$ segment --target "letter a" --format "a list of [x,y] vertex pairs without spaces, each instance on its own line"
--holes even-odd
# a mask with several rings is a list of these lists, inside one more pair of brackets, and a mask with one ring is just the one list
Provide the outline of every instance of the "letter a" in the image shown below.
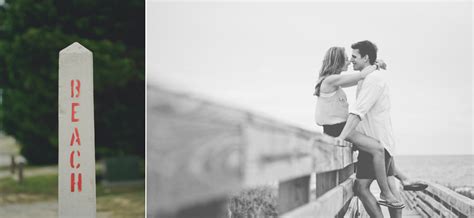
[[78,131],[77,127],[75,127],[70,141],[70,145],[71,147],[74,143],[74,141],[77,142],[78,145],[81,145],[80,140],[79,132]]

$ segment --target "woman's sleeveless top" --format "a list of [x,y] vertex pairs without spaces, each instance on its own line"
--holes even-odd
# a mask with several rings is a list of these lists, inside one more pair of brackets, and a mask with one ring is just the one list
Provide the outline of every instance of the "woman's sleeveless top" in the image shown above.
[[348,104],[346,95],[344,91],[339,87],[335,92],[329,93],[320,93],[320,96],[317,101],[315,115],[315,120],[317,124],[321,126],[324,125],[330,125],[348,121],[347,120],[348,116],[348,109],[349,105]]

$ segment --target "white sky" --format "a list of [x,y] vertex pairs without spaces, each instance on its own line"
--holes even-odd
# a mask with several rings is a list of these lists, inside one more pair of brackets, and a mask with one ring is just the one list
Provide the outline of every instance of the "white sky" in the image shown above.
[[[330,46],[343,46],[350,55],[352,42],[369,39],[379,47],[379,57],[387,62],[392,104],[392,118],[397,145],[398,154],[474,154],[472,118],[474,92],[472,88],[473,48],[472,39],[473,33],[472,2],[451,2],[386,3],[339,2],[331,3],[315,2],[293,3],[244,2],[236,3],[193,3],[147,2],[147,81],[151,84],[159,84],[169,88],[191,93],[229,105],[245,109],[314,131],[323,131],[314,124],[314,111],[316,99],[312,94],[324,54]],[[346,90],[350,103],[354,103],[355,91],[354,87]]]

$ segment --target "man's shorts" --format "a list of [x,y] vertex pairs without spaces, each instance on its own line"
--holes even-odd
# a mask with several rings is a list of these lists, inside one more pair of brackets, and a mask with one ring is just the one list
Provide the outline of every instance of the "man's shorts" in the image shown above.
[[[373,158],[371,154],[363,151],[359,150],[358,162],[356,164],[356,178],[361,179],[376,179],[375,174],[375,172],[373,162]],[[394,176],[394,165],[392,156],[389,153],[385,148],[385,164],[386,172],[387,176]]]

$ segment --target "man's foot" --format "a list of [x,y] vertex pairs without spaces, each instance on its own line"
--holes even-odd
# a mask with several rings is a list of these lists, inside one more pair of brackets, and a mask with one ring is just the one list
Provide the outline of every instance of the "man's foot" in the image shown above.
[[414,181],[408,180],[404,180],[402,181],[401,181],[404,190],[417,191],[421,191],[427,188],[428,186],[429,185],[421,181]]
[[376,202],[380,205],[385,206],[386,206],[390,208],[398,209],[402,209],[406,206],[402,203],[397,201],[398,202],[389,202],[385,200],[380,200]]
[[380,197],[382,199],[377,201],[380,205],[389,207],[390,208],[401,209],[405,207],[405,205],[392,195],[387,196],[382,193],[381,192]]

